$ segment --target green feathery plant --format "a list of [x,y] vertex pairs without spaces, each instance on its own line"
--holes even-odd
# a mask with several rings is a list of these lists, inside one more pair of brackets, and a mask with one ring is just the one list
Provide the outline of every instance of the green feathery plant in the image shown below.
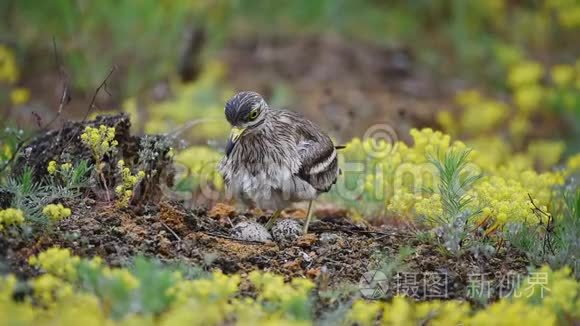
[[466,212],[470,214],[465,217],[470,217],[479,214],[481,210],[473,210],[468,207],[472,199],[467,193],[477,180],[481,179],[481,174],[474,174],[467,170],[469,162],[468,159],[471,150],[466,150],[462,151],[451,151],[447,152],[442,160],[432,157],[429,158],[429,162],[435,166],[439,175],[439,182],[438,189],[442,200],[443,213],[441,222],[448,223],[453,222],[461,215],[465,215]]
[[0,186],[0,190],[11,195],[11,200],[10,207],[21,209],[25,214],[26,222],[28,222],[33,229],[38,230],[45,228],[50,222],[42,212],[44,207],[55,202],[63,202],[73,200],[79,198],[83,190],[89,186],[89,179],[91,168],[87,161],[81,161],[76,166],[67,168],[66,164],[53,174],[46,178],[40,182],[34,180],[34,171],[29,167],[25,167],[19,176],[13,176],[9,178],[4,185]]
[[[481,213],[480,209],[472,207],[472,198],[467,194],[477,180],[481,179],[481,174],[476,174],[468,170],[470,149],[461,151],[448,151],[442,159],[434,157],[429,157],[429,162],[435,166],[438,172],[438,190],[441,197],[441,202],[443,210],[441,215],[433,218],[431,222],[439,226],[436,231],[437,235],[443,242],[444,247],[450,252],[457,254],[461,248],[463,242],[468,235],[468,227],[473,217]],[[429,192],[434,192],[434,189],[430,189]]]

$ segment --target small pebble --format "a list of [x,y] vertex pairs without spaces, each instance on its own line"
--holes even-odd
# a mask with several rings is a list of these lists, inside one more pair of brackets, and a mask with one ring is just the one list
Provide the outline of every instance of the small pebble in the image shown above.
[[268,231],[263,225],[256,222],[242,221],[234,226],[231,232],[232,236],[237,239],[247,241],[255,241],[264,242],[272,240],[272,236]]
[[292,219],[283,219],[276,222],[272,228],[271,232],[273,237],[275,241],[280,242],[291,242],[301,236],[303,232],[303,227],[301,223],[296,220]]

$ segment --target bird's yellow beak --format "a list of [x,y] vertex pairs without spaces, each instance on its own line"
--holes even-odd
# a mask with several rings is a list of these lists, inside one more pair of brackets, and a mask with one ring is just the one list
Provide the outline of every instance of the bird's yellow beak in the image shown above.
[[245,128],[237,127],[233,127],[231,130],[230,135],[227,142],[225,150],[226,151],[226,155],[229,156],[229,155],[233,149],[235,144],[238,140],[239,138],[245,130]]
[[245,128],[238,127],[234,127],[231,129],[230,136],[230,140],[235,143],[239,138],[243,132],[244,132]]

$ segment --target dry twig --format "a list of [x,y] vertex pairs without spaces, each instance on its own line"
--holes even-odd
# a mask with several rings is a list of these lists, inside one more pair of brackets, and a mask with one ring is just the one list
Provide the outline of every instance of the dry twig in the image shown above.
[[176,233],[174,230],[169,227],[166,223],[162,222],[160,223],[175,237],[178,242],[181,242],[182,240]]
[[82,120],[83,124],[84,123],[95,106],[96,97],[97,97],[100,90],[104,88],[107,94],[111,95],[110,94],[107,89],[107,83],[110,78],[112,75],[116,70],[116,66],[113,66],[105,78],[101,83],[96,89],[89,104],[88,108]]

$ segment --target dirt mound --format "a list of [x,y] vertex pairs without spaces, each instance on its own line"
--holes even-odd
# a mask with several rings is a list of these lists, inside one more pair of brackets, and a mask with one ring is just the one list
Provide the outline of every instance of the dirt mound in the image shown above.
[[73,160],[93,160],[90,149],[80,143],[80,137],[87,126],[96,127],[102,125],[115,128],[115,139],[122,145],[120,155],[125,155],[129,157],[136,157],[138,142],[138,137],[131,136],[130,129],[131,124],[127,115],[120,114],[116,115],[100,116],[93,120],[85,122],[66,122],[62,128],[55,129],[39,135],[28,143],[17,158],[14,167],[16,175],[20,174],[24,167],[32,168],[38,180],[42,179],[47,173],[46,168],[49,161],[54,160],[61,162],[63,161],[67,162]]
[[[104,169],[104,177],[109,184],[114,184],[117,162],[122,159],[128,166],[143,170],[147,176],[139,185],[134,201],[158,201],[162,192],[160,187],[165,185],[172,186],[174,174],[174,168],[172,164],[172,158],[167,155],[171,147],[171,140],[161,135],[154,135],[136,136],[131,134],[131,123],[127,114],[120,114],[97,116],[94,120],[75,122],[66,122],[61,128],[52,130],[39,135],[27,143],[15,160],[13,175],[20,175],[25,167],[31,168],[37,182],[48,176],[47,167],[49,162],[53,160],[61,163],[85,160],[94,165],[95,161],[90,149],[80,141],[80,137],[87,127],[98,127],[102,125],[115,128],[115,140],[119,143],[118,150],[109,152],[103,157]],[[0,205],[6,196],[0,193]]]

